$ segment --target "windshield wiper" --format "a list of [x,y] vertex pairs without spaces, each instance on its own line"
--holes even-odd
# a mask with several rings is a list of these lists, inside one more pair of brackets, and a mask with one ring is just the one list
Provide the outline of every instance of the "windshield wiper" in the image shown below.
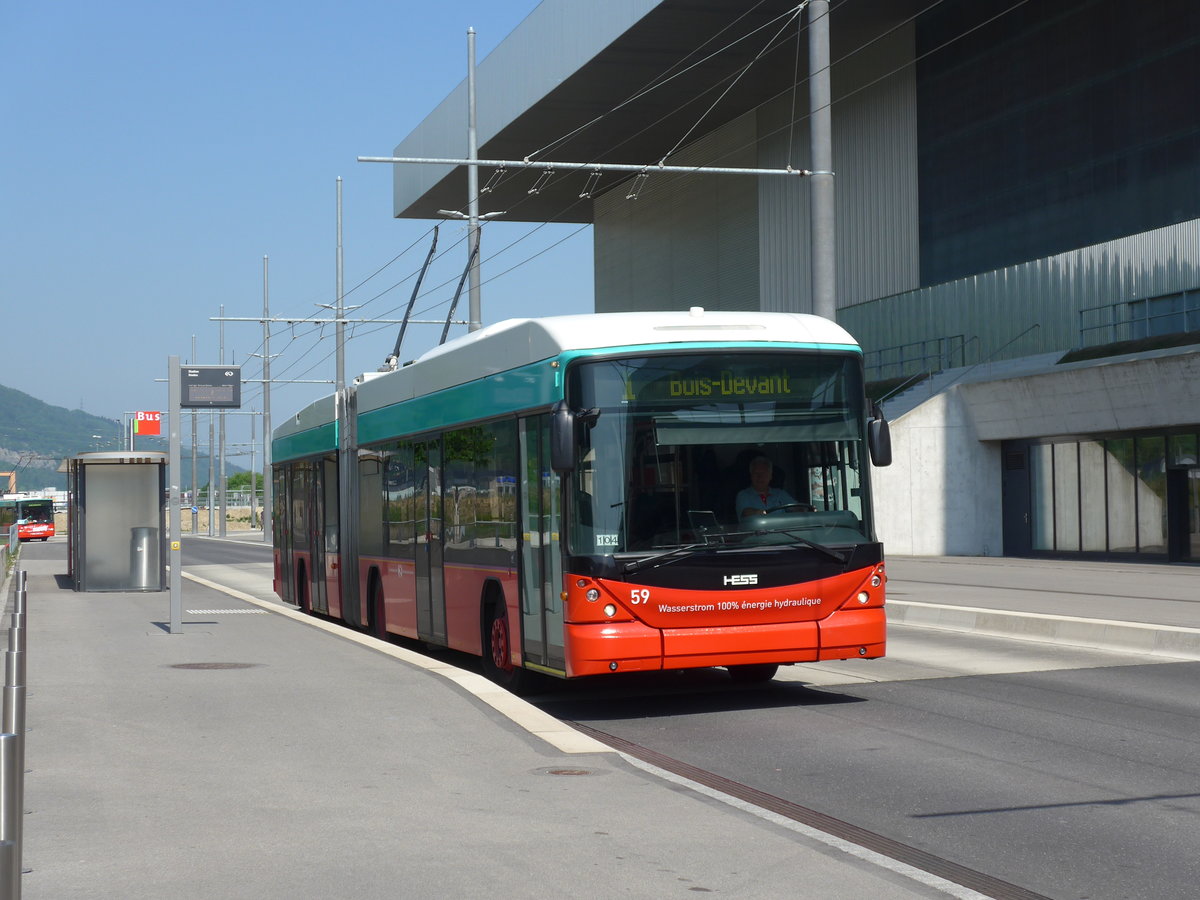
[[[699,542],[680,546],[655,555],[634,560],[625,564],[623,572],[632,573],[647,567],[669,563],[686,556],[697,550],[706,549],[716,552],[722,550],[733,551],[751,549],[743,544],[730,544],[706,542]],[[845,554],[795,533],[789,529],[726,532],[721,534],[721,538],[732,538],[779,534],[793,539],[796,543],[816,550],[844,565],[849,561],[850,554]],[[753,549],[769,549],[770,545],[763,545]]]
[[626,563],[623,569],[624,573],[632,573],[649,566],[663,564],[685,556],[698,549],[708,547],[716,547],[714,545],[701,542],[684,545],[649,557],[640,558]]
[[784,535],[793,539],[798,543],[816,550],[845,565],[850,558],[850,554],[844,554],[829,547],[796,534],[790,530],[780,529],[767,532],[760,532],[758,533],[779,534]]

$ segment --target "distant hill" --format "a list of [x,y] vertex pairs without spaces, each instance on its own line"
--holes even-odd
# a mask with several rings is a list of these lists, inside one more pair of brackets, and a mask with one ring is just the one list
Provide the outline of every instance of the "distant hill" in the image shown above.
[[[125,449],[124,429],[119,421],[50,405],[20,391],[0,385],[0,470],[17,472],[17,490],[34,491],[46,488],[66,489],[66,477],[56,471],[63,459],[82,452]],[[138,438],[138,449],[168,451],[167,438]],[[184,443],[185,462],[181,476],[183,490],[190,489],[190,444]],[[203,475],[198,472],[198,480],[203,484],[207,482],[207,449],[202,456]],[[243,469],[227,461],[226,472],[230,475]],[[8,488],[6,479],[0,489]]]
[[121,447],[122,427],[118,421],[89,414],[81,410],[70,410],[50,405],[20,391],[0,385],[0,471],[17,471],[17,490],[36,490],[48,487],[66,488],[65,476],[57,473],[57,468],[64,458],[98,448],[113,449]]

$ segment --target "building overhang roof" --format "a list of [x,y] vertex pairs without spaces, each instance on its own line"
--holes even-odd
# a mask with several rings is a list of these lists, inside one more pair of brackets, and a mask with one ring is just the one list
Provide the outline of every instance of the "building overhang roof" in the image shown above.
[[[629,0],[621,4],[598,4],[585,0],[544,0],[476,69],[478,159],[502,160],[538,159],[587,163],[656,164],[680,142],[696,138],[774,98],[793,94],[794,73],[807,73],[807,32],[786,23],[795,0],[765,0],[749,9],[735,0]],[[480,170],[479,187],[492,186],[480,199],[480,212],[505,211],[505,221],[584,223],[592,220],[593,203],[579,196],[587,183],[587,172],[555,172],[538,193],[529,193],[542,170]],[[433,220],[439,209],[466,210],[467,182],[466,166],[394,164],[394,216]],[[467,88],[465,80],[394,150],[394,157],[467,158]],[[831,4],[831,54],[833,61],[866,41],[882,20],[895,21],[904,16],[911,0],[845,0]],[[633,175],[605,173],[596,189],[599,194],[629,180]],[[808,110],[807,87],[802,80],[796,96],[797,115]]]

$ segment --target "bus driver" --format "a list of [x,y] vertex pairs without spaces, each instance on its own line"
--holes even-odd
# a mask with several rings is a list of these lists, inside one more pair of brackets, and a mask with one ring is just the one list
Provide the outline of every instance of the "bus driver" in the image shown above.
[[760,455],[754,458],[749,465],[750,485],[739,492],[736,498],[736,506],[740,518],[764,515],[788,507],[801,506],[790,494],[783,489],[772,487],[770,483],[773,473],[773,463],[768,457]]

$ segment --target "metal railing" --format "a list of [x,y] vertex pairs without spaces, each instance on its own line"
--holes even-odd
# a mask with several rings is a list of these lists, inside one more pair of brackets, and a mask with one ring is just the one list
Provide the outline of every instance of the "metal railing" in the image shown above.
[[[980,367],[989,363],[999,354],[1022,338],[1041,327],[1040,323],[1035,323],[994,350],[987,356],[965,369],[948,382],[936,383],[933,377],[928,378],[929,397],[946,390]],[[890,399],[902,393],[916,380],[929,373],[917,373],[895,388],[878,401],[881,405]],[[978,339],[973,337],[972,341]]]
[[1190,290],[1161,296],[1118,301],[1079,310],[1079,335],[1081,348],[1200,330],[1200,290]]
[[8,633],[8,649],[5,655],[5,683],[3,697],[3,731],[0,735],[0,874],[0,900],[19,900],[21,894],[24,800],[25,727],[26,635],[26,574],[22,569],[15,572],[15,589],[14,608]]
[[881,381],[910,374],[914,366],[922,373],[965,365],[965,349],[968,342],[962,334],[917,341],[864,353],[864,363],[867,381]]
[[15,557],[19,549],[18,526],[14,523],[3,536],[3,542],[0,546],[0,581],[2,581],[7,569],[10,558]]

